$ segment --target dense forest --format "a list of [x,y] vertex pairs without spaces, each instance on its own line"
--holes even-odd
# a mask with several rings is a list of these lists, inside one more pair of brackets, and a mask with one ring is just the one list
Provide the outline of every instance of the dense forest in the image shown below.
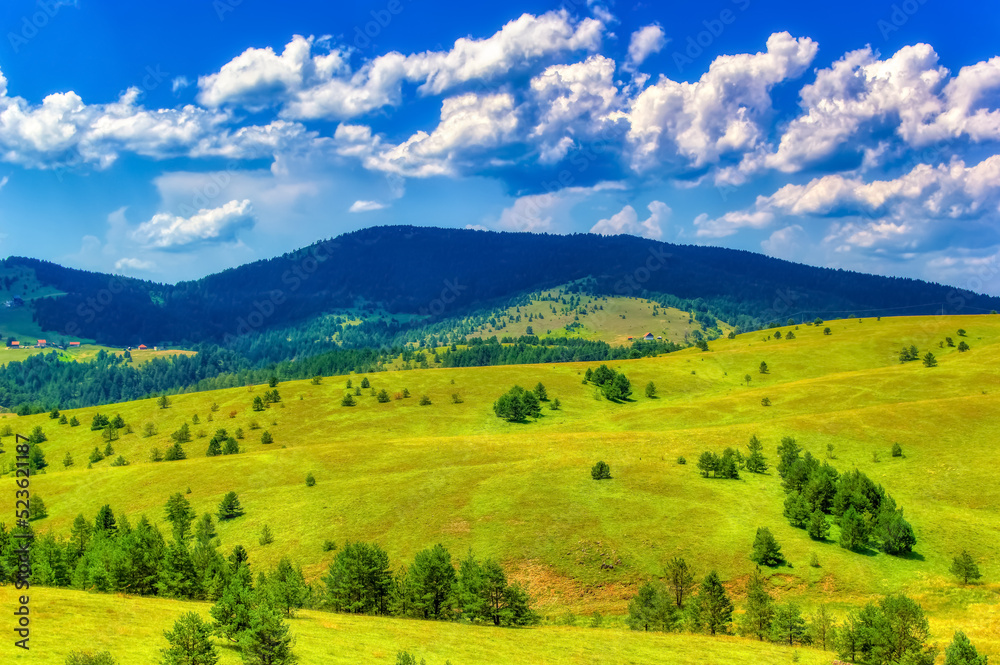
[[40,282],[67,294],[34,300],[35,316],[45,331],[94,339],[110,345],[216,342],[232,345],[252,333],[283,326],[299,325],[337,308],[376,309],[440,319],[455,316],[525,292],[590,278],[594,293],[621,296],[646,295],[698,303],[698,308],[746,329],[759,328],[774,320],[823,318],[854,313],[866,315],[953,313],[983,313],[1000,307],[1000,299],[927,282],[805,266],[749,252],[710,247],[674,245],[630,236],[554,235],[393,226],[366,229],[325,240],[292,253],[230,269],[198,280],[169,285],[70,269],[39,260],[11,257],[3,265],[33,269]]

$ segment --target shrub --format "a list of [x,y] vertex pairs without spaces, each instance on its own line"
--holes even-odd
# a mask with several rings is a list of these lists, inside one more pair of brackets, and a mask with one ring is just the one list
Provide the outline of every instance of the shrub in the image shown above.
[[118,455],[118,457],[109,465],[115,467],[119,467],[128,465],[128,463],[122,455]]
[[432,402],[428,395],[422,395],[422,396],[419,401],[419,404],[423,406],[432,404]]
[[385,389],[381,389],[376,395],[376,398],[379,403],[386,403],[390,401],[390,395]]
[[611,479],[610,468],[608,464],[603,461],[598,461],[592,468],[591,473],[593,480]]
[[110,652],[106,651],[95,652],[73,651],[66,657],[65,665],[117,665],[117,661],[113,657]]
[[463,401],[459,394],[455,393],[456,394],[452,394],[452,403],[457,404],[463,403]]
[[894,442],[892,446],[891,453],[891,457],[902,457],[902,450],[900,445],[898,442]]
[[765,397],[761,399],[761,405],[765,407],[771,406],[771,400],[767,397]]
[[325,552],[333,551],[337,549],[337,545],[334,541],[330,540],[325,540],[322,546],[322,550]]
[[265,524],[262,529],[259,539],[259,544],[262,546],[268,545],[273,543],[274,539],[273,534],[269,526]]
[[552,410],[559,410],[561,406],[561,402],[558,398],[554,398],[550,403],[549,408]]
[[311,472],[307,474],[305,481],[307,486],[311,487],[315,486],[316,482],[314,475]]
[[686,464],[686,460],[683,456],[679,456],[677,459],[677,464],[681,465],[685,465]]
[[409,391],[405,387],[402,391],[402,397],[404,398],[408,398],[411,396]]
[[349,393],[345,393],[341,401],[341,406],[346,407],[351,407],[356,405],[356,400],[355,402],[354,396]]
[[261,443],[266,445],[273,443],[273,438],[269,431],[265,430],[261,436]]

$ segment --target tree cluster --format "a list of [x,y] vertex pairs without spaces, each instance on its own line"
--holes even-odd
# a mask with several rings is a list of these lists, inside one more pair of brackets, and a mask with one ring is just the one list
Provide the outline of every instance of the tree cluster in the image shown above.
[[786,495],[784,513],[792,525],[807,530],[810,536],[817,540],[824,540],[829,532],[827,516],[840,523],[839,545],[847,549],[860,550],[873,543],[879,550],[892,555],[901,555],[911,552],[916,540],[912,527],[903,517],[903,510],[897,507],[895,500],[859,470],[840,474],[826,462],[821,463],[808,452],[802,455],[801,449],[792,437],[784,437],[778,448],[779,463],[777,467]]
[[610,401],[619,402],[628,400],[632,393],[631,385],[628,379],[624,374],[615,371],[602,364],[596,370],[588,369],[585,375],[585,380],[592,383],[600,389],[602,395]]
[[379,545],[360,542],[347,542],[337,553],[323,581],[326,587],[325,604],[332,609],[341,612],[449,620],[463,620],[500,626],[522,626],[537,623],[538,617],[530,606],[530,598],[524,586],[509,581],[502,567],[493,560],[478,561],[471,553],[455,567],[449,552],[440,544],[417,553],[411,565],[402,567],[394,574],[391,569],[388,555]]

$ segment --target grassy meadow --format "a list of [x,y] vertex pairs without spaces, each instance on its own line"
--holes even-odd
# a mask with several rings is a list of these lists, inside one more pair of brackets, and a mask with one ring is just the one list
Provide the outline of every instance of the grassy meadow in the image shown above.
[[[691,332],[703,330],[699,323],[691,320],[688,312],[673,307],[662,307],[657,303],[640,297],[598,296],[583,293],[574,294],[560,288],[534,294],[527,305],[507,307],[494,313],[495,325],[486,323],[465,332],[466,336],[482,338],[510,336],[515,337],[525,334],[526,328],[531,325],[534,334],[540,337],[575,338],[606,342],[614,346],[630,344],[628,337],[639,339],[649,331],[667,341],[682,343]],[[568,302],[571,297],[579,298],[579,305],[570,309]],[[719,326],[723,333],[728,333],[731,327],[720,321]],[[547,298],[558,298],[555,302]]]
[[[639,583],[661,575],[663,562],[680,554],[702,575],[715,568],[741,604],[742,582],[754,566],[748,557],[756,528],[767,525],[776,536],[790,565],[768,571],[778,600],[796,599],[808,613],[821,602],[840,613],[890,592],[903,591],[920,602],[931,616],[932,640],[944,646],[959,627],[990,658],[1000,658],[1000,563],[994,553],[1000,531],[1000,486],[993,467],[1000,426],[1000,316],[943,316],[842,320],[782,328],[782,340],[765,330],[713,341],[708,352],[689,349],[665,356],[612,363],[632,380],[633,400],[619,405],[595,396],[595,387],[581,382],[589,363],[395,371],[367,375],[373,388],[412,394],[381,405],[365,388],[353,408],[339,405],[348,379],[359,386],[361,375],[279,383],[282,401],[259,413],[250,404],[267,386],[172,396],[170,408],[159,409],[155,400],[65,411],[82,422],[75,429],[42,415],[1,420],[23,434],[40,424],[49,438],[42,446],[50,467],[32,480],[32,492],[43,497],[50,516],[33,526],[64,535],[79,512],[91,520],[105,502],[134,521],[143,513],[164,527],[163,505],[171,494],[184,491],[198,513],[214,511],[225,492],[236,490],[247,514],[218,528],[224,552],[239,542],[248,549],[253,567],[271,567],[284,555],[302,565],[308,581],[319,580],[335,554],[321,551],[324,540],[377,540],[398,566],[438,541],[459,558],[470,549],[479,557],[496,557],[529,586],[539,612],[552,623],[566,613],[611,615],[602,629],[549,626],[518,631],[305,612],[292,623],[304,662],[392,662],[396,650],[406,648],[433,663],[705,662],[704,648],[713,650],[708,662],[791,662],[791,650],[742,640],[634,634],[623,629],[621,616]],[[781,516],[784,497],[777,474],[742,474],[740,481],[703,479],[694,466],[701,451],[744,445],[753,433],[761,437],[771,465],[781,436],[789,436],[822,460],[833,445],[831,463],[842,473],[857,468],[885,487],[902,507],[919,540],[912,556],[849,553],[832,542],[816,543]],[[36,622],[41,652],[46,639],[71,637],[101,623],[119,626],[105,640],[153,653],[162,630],[190,604],[207,616],[207,605],[39,589]],[[495,418],[490,405],[512,384],[532,387],[540,381],[563,406],[530,423],[508,423]],[[88,425],[95,413],[120,414],[136,430],[113,443],[113,457],[86,468],[89,452],[106,444]],[[152,463],[149,449],[170,446],[169,435],[187,421],[194,436],[184,461]],[[245,432],[242,455],[206,458],[207,439],[218,427]],[[952,558],[964,547],[979,560],[983,582],[963,588],[948,571]],[[899,347],[913,345],[937,355],[938,367],[898,362]],[[611,464],[612,481],[594,482],[589,469],[599,459]],[[802,648],[802,662],[829,662],[830,655]],[[265,523],[274,531],[276,543],[260,547],[257,537]],[[966,354],[940,344],[948,336],[971,345]],[[12,438],[5,438],[0,463],[10,465]],[[119,453],[131,463],[123,468],[108,466]],[[651,380],[659,396],[647,399],[642,390]],[[144,438],[144,424],[154,422],[159,434]],[[903,457],[890,457],[893,441],[902,445]],[[76,463],[65,470],[61,462],[68,451]],[[0,590],[3,606],[9,606],[10,588]],[[265,430],[275,438],[268,446],[259,441]],[[318,484],[305,486],[310,471]]]

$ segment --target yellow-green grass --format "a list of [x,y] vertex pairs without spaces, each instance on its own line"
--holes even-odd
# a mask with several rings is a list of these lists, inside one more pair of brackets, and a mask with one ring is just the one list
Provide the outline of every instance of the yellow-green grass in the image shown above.
[[[8,347],[0,347],[0,366],[13,362],[20,361],[34,355],[57,353],[61,359],[69,361],[88,362],[92,360],[102,351],[112,354],[122,354],[121,348],[90,344],[77,347],[69,347],[65,349],[55,349],[50,346],[45,348],[24,348],[16,350]],[[134,365],[139,366],[155,358],[182,355],[195,355],[194,351],[179,349],[153,350],[152,348],[147,350],[133,350],[131,353]]]
[[[701,574],[716,568],[736,594],[753,565],[747,557],[758,525],[772,529],[793,566],[770,571],[776,593],[811,608],[826,601],[841,611],[886,593],[903,591],[918,599],[933,616],[936,640],[946,642],[954,627],[964,628],[989,655],[1000,654],[997,626],[1000,566],[994,554],[1000,523],[1000,485],[995,478],[995,449],[1000,419],[1000,316],[955,316],[846,320],[795,329],[796,339],[766,340],[771,330],[714,341],[708,354],[692,349],[661,357],[611,363],[631,378],[636,400],[622,405],[594,399],[594,387],[580,383],[587,363],[387,372],[369,375],[373,387],[394,393],[408,387],[413,397],[380,404],[364,390],[355,407],[340,407],[346,377],[281,383],[282,403],[258,414],[249,409],[265,386],[174,396],[170,409],[158,409],[155,400],[69,411],[83,422],[79,428],[60,426],[43,415],[16,419],[19,432],[40,424],[51,439],[43,445],[51,472],[33,479],[32,490],[43,496],[51,516],[36,527],[64,534],[78,512],[91,518],[105,502],[134,519],[143,513],[162,524],[162,507],[170,493],[192,489],[188,497],[199,512],[214,510],[225,491],[238,491],[247,515],[219,528],[224,548],[243,543],[256,566],[269,567],[285,554],[304,566],[308,579],[318,580],[333,557],[320,547],[325,539],[379,541],[398,566],[424,548],[441,541],[458,557],[468,551],[501,559],[531,588],[544,615],[623,612],[638,583],[659,574],[664,560],[682,554]],[[779,438],[789,435],[820,459],[832,443],[838,470],[861,469],[897,499],[919,538],[914,557],[847,553],[831,542],[815,543],[783,518],[781,485],[774,473],[731,481],[702,479],[694,466],[700,451],[744,444],[756,432],[773,462]],[[169,434],[197,413],[201,421],[191,431],[244,428],[247,454],[206,459],[207,436],[186,444],[188,461],[148,463],[149,448],[169,446]],[[514,383],[529,387],[541,381],[564,406],[531,423],[510,425],[492,414],[492,400]],[[106,444],[88,425],[95,412],[120,414],[137,429],[112,445],[133,464],[111,469],[107,459],[86,470],[88,452]],[[985,582],[963,589],[948,572],[952,557],[965,547],[979,560]],[[939,367],[897,361],[903,344],[935,351]],[[969,353],[936,346],[960,328],[968,330]],[[600,458],[611,464],[612,481],[593,482],[588,470]],[[260,547],[256,536],[265,523],[275,531],[276,544]],[[276,440],[264,446],[248,424],[255,418]],[[144,439],[138,433],[145,422],[155,422],[160,434]],[[647,400],[641,389],[652,379],[660,397]],[[66,472],[59,463],[69,450],[77,463]],[[903,447],[903,459],[889,456],[894,440]],[[303,483],[308,471],[318,478],[314,488]],[[429,407],[417,403],[423,393],[433,400]],[[807,565],[814,552],[822,565]],[[763,359],[771,373],[757,371]]]
[[[570,294],[561,289],[553,289],[539,294],[526,305],[504,309],[496,318],[506,322],[505,327],[495,328],[487,323],[467,335],[467,337],[516,336],[524,335],[530,325],[534,334],[543,337],[567,337],[606,342],[616,346],[629,344],[628,338],[641,339],[648,331],[666,341],[683,342],[686,335],[702,328],[698,323],[689,321],[689,313],[675,308],[664,308],[649,300],[640,297],[596,296],[585,294]],[[580,297],[580,305],[572,310],[562,302],[539,299],[543,297],[569,298]],[[732,328],[719,321],[720,327],[725,334]],[[565,326],[577,323],[581,326],[568,331]],[[530,314],[535,317],[533,321],[528,321]],[[517,315],[522,318],[516,323]],[[539,313],[545,317],[539,320]]]
[[[458,665],[522,664],[526,665],[618,663],[655,663],[739,665],[746,663],[792,663],[795,653],[803,664],[829,663],[832,654],[811,648],[792,648],[733,637],[711,637],[680,634],[637,633],[619,628],[543,627],[521,630],[425,621],[351,616],[303,610],[288,622],[295,642],[294,650],[301,663],[326,665],[368,663],[395,663],[397,651],[406,651],[433,665],[441,665],[447,660]],[[32,589],[28,600],[32,619],[29,652],[13,647],[13,637],[0,644],[0,661],[41,665],[62,665],[70,652],[77,650],[109,650],[122,664],[158,663],[159,651],[167,644],[163,634],[183,614],[192,610],[209,621],[209,604],[157,599],[98,595],[59,589]],[[235,665],[242,662],[236,649],[216,639],[221,665]],[[14,611],[17,594],[10,586],[0,588],[0,607]]]

